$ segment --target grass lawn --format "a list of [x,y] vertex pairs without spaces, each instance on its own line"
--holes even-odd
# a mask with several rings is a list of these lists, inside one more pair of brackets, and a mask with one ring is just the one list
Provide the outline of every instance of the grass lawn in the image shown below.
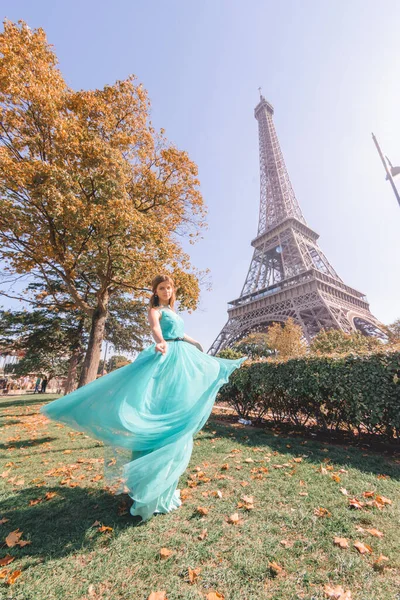
[[[196,436],[190,465],[179,481],[185,503],[176,511],[158,516],[141,525],[140,520],[129,515],[131,501],[127,495],[114,496],[101,487],[103,444],[37,413],[41,403],[55,398],[49,394],[0,398],[1,420],[1,489],[0,528],[2,536],[0,598],[19,600],[147,600],[152,592],[166,591],[151,598],[174,600],[210,599],[241,600],[282,600],[339,598],[357,600],[400,600],[400,459],[359,448],[318,442],[304,437],[220,421],[214,415]],[[347,549],[334,544],[334,537],[347,539]],[[333,595],[335,585],[352,594]],[[355,498],[363,504],[351,509],[350,500]],[[17,571],[14,584],[9,579]],[[18,530],[22,535],[7,536]]]

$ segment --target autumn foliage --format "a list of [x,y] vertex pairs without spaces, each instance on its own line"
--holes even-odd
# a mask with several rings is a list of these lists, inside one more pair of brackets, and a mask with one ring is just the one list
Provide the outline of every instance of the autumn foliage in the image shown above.
[[150,104],[146,90],[133,76],[100,89],[74,92],[66,83],[57,65],[57,58],[42,29],[32,31],[23,21],[16,24],[6,21],[0,37],[0,256],[10,274],[28,274],[49,284],[48,291],[30,299],[38,306],[84,311],[93,321],[81,382],[85,383],[95,378],[110,298],[127,290],[137,296],[147,289],[153,276],[162,271],[172,272],[178,284],[178,296],[183,306],[190,308],[196,307],[199,290],[198,277],[181,245],[182,236],[195,241],[204,225],[205,211],[197,177],[197,167],[185,152],[168,143],[162,131],[156,132],[149,119]]

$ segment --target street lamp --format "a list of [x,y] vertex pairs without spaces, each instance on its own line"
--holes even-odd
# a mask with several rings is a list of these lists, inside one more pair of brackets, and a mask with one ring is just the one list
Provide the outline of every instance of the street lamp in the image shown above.
[[399,205],[400,207],[400,196],[394,181],[394,177],[400,174],[400,167],[393,167],[393,166],[387,157],[384,157],[378,142],[374,134],[372,132],[372,137],[386,172],[386,179],[389,180]]

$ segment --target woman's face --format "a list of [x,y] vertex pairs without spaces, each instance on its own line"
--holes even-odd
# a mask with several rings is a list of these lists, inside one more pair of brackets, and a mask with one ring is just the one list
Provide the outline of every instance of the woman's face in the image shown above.
[[159,298],[161,304],[168,304],[173,292],[173,287],[171,283],[167,281],[163,282],[161,282],[157,287],[156,292]]

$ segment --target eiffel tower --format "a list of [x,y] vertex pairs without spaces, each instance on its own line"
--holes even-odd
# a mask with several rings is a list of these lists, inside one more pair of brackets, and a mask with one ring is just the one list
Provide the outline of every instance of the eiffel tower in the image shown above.
[[239,298],[228,303],[228,320],[209,350],[209,354],[215,354],[253,332],[266,331],[273,322],[283,322],[290,317],[302,327],[305,338],[309,341],[322,329],[341,329],[348,333],[358,330],[367,335],[386,337],[381,324],[371,313],[365,295],[345,284],[331,265],[317,244],[319,235],[308,226],[298,203],[291,184],[277,136],[273,120],[274,109],[260,93],[260,100],[255,109],[255,117],[258,121],[260,168],[260,210],[257,236],[251,242],[254,252],[246,279]]

